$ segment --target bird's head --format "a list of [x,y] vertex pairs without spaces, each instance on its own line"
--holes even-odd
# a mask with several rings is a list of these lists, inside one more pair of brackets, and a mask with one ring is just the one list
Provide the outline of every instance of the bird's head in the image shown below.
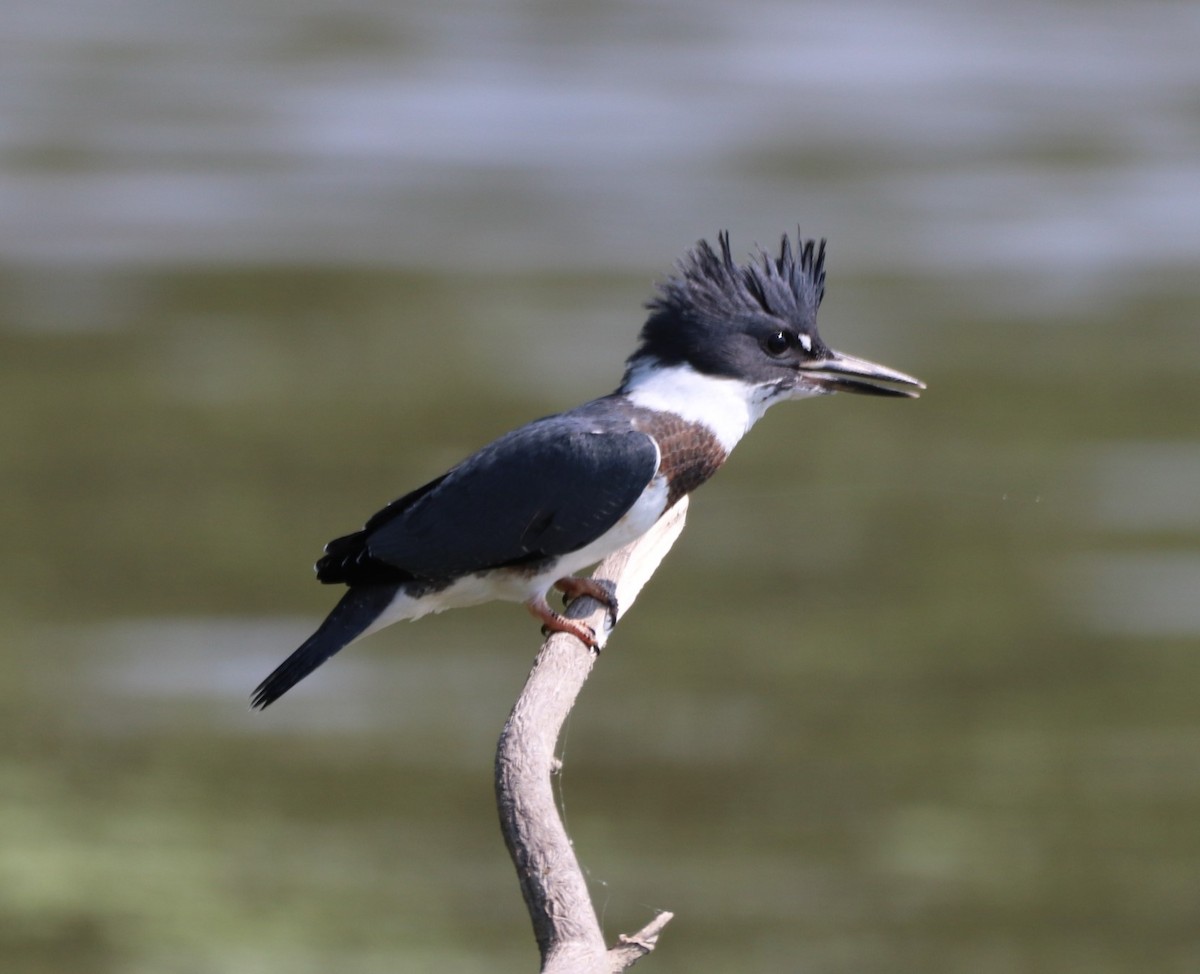
[[741,266],[733,260],[727,231],[718,235],[720,254],[703,240],[678,263],[676,273],[659,284],[659,294],[647,304],[650,314],[641,332],[640,345],[627,362],[627,378],[645,366],[686,366],[703,375],[733,379],[759,387],[768,401],[844,392],[915,398],[925,385],[915,378],[885,366],[834,351],[824,343],[816,328],[816,315],[825,292],[825,242],[797,240],[797,250],[785,234],[777,258],[761,251]]

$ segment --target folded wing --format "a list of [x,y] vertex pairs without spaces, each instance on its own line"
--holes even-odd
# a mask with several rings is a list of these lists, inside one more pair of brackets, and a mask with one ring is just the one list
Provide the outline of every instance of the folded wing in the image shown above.
[[505,566],[528,564],[580,549],[604,534],[631,508],[658,470],[659,451],[650,437],[619,423],[569,414],[531,423],[493,442],[436,480],[391,503],[369,520],[362,530],[330,542],[317,565],[320,581],[353,584],[395,583],[416,579],[439,583],[468,573]]

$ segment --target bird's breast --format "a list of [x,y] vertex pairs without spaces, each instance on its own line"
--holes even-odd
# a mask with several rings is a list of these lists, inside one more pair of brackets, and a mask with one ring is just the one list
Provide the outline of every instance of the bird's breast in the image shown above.
[[727,458],[728,453],[712,430],[702,423],[690,421],[675,413],[652,410],[639,410],[634,420],[637,428],[654,438],[660,452],[658,475],[664,479],[667,487],[666,509],[672,506],[682,497],[701,485],[715,473]]

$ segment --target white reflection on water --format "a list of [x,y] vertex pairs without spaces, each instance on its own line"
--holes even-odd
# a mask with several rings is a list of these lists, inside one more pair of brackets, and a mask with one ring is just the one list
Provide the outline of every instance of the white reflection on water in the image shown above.
[[[86,707],[83,718],[91,730],[115,734],[152,731],[156,726],[180,722],[182,705],[197,704],[210,719],[215,707],[226,730],[254,735],[385,733],[407,760],[443,763],[452,756],[473,767],[486,760],[526,676],[534,652],[526,645],[526,655],[464,643],[456,645],[431,632],[402,646],[398,636],[384,636],[349,648],[263,713],[249,711],[249,691],[311,632],[312,621],[289,618],[213,618],[128,619],[55,633],[88,646],[88,697],[98,690],[102,700]],[[621,709],[581,707],[611,747],[612,761],[624,760],[625,748],[635,749],[646,758],[680,764],[742,762],[771,738],[759,699],[725,689],[717,696],[649,686],[623,689]]]
[[[1097,551],[1072,557],[1066,562],[1064,574],[1074,603],[1088,627],[1107,634],[1152,637],[1184,637],[1200,634],[1200,543],[1200,466],[1200,442],[1119,441],[1091,446],[1080,459],[1090,503],[1081,507],[1087,528],[1101,536],[1116,534],[1126,546],[1131,537],[1145,536],[1144,550]],[[1154,537],[1172,539],[1172,549],[1151,548],[1148,542]],[[1193,544],[1182,548],[1179,542],[1191,537]]]
[[1072,585],[1075,602],[1088,626],[1106,634],[1154,637],[1186,637],[1200,634],[1200,552],[1147,551],[1126,553],[1100,553],[1075,558],[1066,564],[1064,574]]
[[769,237],[797,219],[854,245],[838,258],[878,266],[956,271],[998,268],[1054,278],[1063,271],[1195,260],[1200,251],[1200,141],[1191,107],[1200,93],[1194,5],[1032,3],[967,7],[929,0],[894,3],[677,3],[563,6],[551,17],[542,6],[513,3],[398,4],[372,0],[339,11],[310,4],[64,2],[16,4],[0,42],[7,83],[0,90],[0,258],[30,262],[162,263],[200,260],[431,264],[485,259],[490,266],[646,267],[717,226]]
[[[310,633],[316,621],[287,618],[211,618],[132,619],[91,626],[77,636],[96,649],[94,684],[114,697],[126,699],[130,706],[103,709],[113,729],[170,718],[142,706],[148,703],[193,700],[222,707],[225,724],[253,733],[290,733],[300,729],[355,733],[374,728],[395,731],[418,731],[451,722],[459,729],[479,712],[478,701],[504,682],[503,669],[511,683],[521,676],[520,662],[458,649],[440,650],[435,654],[403,653],[384,639],[352,648],[337,657],[264,713],[249,712],[249,692]],[[503,711],[486,715],[498,732]]]
[[1104,444],[1096,448],[1087,460],[1094,499],[1090,512],[1096,527],[1124,532],[1147,531],[1200,531],[1200,442],[1153,442],[1135,441]]

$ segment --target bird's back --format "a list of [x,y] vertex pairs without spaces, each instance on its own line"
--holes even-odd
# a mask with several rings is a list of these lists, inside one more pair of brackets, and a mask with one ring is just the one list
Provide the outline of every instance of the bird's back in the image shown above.
[[441,476],[384,507],[357,532],[332,540],[317,565],[318,579],[328,583],[363,584],[420,582],[434,589],[468,573],[537,562],[582,548],[609,529],[633,505],[657,471],[659,452],[652,437],[631,427],[626,409],[612,396],[561,414],[542,418],[498,438]]

